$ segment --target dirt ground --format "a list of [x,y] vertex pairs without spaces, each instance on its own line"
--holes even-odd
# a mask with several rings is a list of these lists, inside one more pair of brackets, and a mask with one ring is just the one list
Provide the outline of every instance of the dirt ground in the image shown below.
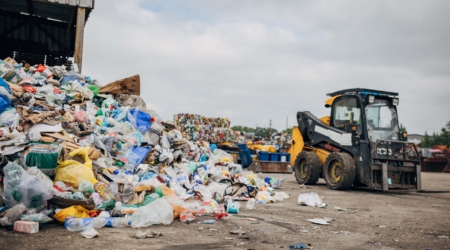
[[[291,244],[302,243],[316,249],[450,249],[450,239],[442,238],[442,235],[450,236],[450,174],[440,173],[422,173],[423,189],[448,192],[393,192],[385,193],[360,189],[354,189],[346,191],[333,191],[328,189],[322,180],[318,185],[302,188],[297,184],[293,175],[270,175],[285,178],[284,184],[280,190],[287,193],[292,197],[281,202],[263,205],[257,204],[256,210],[246,211],[244,202],[241,203],[241,212],[227,221],[218,221],[214,224],[202,224],[196,223],[213,217],[199,217],[189,225],[176,220],[169,226],[158,225],[147,228],[161,232],[163,236],[156,238],[136,239],[132,236],[139,230],[131,228],[99,228],[100,238],[84,239],[79,232],[69,233],[62,225],[54,223],[40,226],[40,233],[31,235],[0,229],[0,249],[184,249],[288,249]],[[329,206],[322,208],[301,206],[297,204],[297,195],[310,192],[317,192]],[[307,219],[324,217],[333,218],[329,225],[315,225],[307,221]],[[234,229],[242,230],[247,233],[241,236],[229,234]],[[336,211],[335,207],[351,209],[350,211]],[[246,217],[258,218],[260,222],[250,221]]]

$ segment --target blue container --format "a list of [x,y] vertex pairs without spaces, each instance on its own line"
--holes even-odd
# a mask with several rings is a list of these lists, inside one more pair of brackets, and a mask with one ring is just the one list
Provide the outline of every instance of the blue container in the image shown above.
[[281,161],[280,160],[280,158],[278,153],[270,153],[270,161],[275,162]]
[[262,151],[261,151],[257,154],[259,154],[259,161],[269,161],[270,159],[270,153]]
[[239,147],[240,151],[239,155],[242,167],[245,168],[249,167],[252,163],[253,161],[249,150],[245,144],[238,144],[238,149]]

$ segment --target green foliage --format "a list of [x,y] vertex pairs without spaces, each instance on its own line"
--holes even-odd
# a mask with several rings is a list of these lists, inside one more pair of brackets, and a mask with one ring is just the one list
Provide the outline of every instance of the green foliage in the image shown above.
[[[274,133],[278,133],[278,131],[276,129],[272,128],[273,129],[260,127],[255,128],[257,129],[244,126],[237,125],[230,128],[233,129],[231,130],[241,132],[243,131],[247,133],[255,133],[255,136],[264,138],[269,137],[270,137],[270,135]],[[292,129],[289,130],[292,131]]]
[[284,132],[287,134],[292,134],[292,128],[287,128],[289,129],[285,129]]
[[424,137],[421,143],[421,146],[425,148],[430,148],[436,145],[445,145],[450,146],[450,121],[448,121],[445,127],[441,129],[441,132],[439,133],[434,132],[430,137],[426,131]]
[[277,130],[273,128],[271,129],[269,128],[257,127],[255,132],[255,136],[260,137],[267,138],[265,137],[270,137],[271,134],[279,132]]
[[401,125],[400,123],[399,131],[401,135],[403,132],[407,132],[406,126],[405,128],[402,123]]
[[247,133],[250,132],[255,132],[255,129],[253,128],[248,127],[244,126],[236,125],[238,126],[234,126],[230,128],[234,131],[237,131],[242,132],[242,131]]

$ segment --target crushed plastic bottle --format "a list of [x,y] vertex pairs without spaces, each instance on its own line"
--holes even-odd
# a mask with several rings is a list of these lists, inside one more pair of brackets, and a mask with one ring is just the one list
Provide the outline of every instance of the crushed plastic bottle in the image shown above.
[[249,210],[251,210],[255,209],[256,205],[256,200],[252,198],[253,199],[248,200],[246,204],[246,208]]
[[131,225],[131,221],[127,218],[115,217],[111,217],[107,218],[104,218],[107,220],[106,227],[115,227],[113,228],[120,227],[126,227]]
[[78,218],[70,219],[66,220],[65,226],[69,231],[73,232],[77,231],[81,231],[85,229],[90,226],[92,226],[95,228],[100,228],[106,225],[108,222],[105,218],[101,217],[98,217],[94,218]]

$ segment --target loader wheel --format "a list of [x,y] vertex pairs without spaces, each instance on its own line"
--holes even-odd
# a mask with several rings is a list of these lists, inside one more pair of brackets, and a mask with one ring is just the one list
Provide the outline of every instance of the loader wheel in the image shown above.
[[355,179],[356,172],[355,163],[351,155],[344,153],[340,153],[332,152],[327,158],[323,167],[323,172],[324,178],[329,188],[337,190],[338,189],[342,190],[350,188],[352,186]]
[[316,153],[312,152],[301,152],[297,157],[294,164],[295,175],[296,179],[299,184],[310,184],[308,185],[316,184],[319,178],[320,173],[322,168],[318,157]]

